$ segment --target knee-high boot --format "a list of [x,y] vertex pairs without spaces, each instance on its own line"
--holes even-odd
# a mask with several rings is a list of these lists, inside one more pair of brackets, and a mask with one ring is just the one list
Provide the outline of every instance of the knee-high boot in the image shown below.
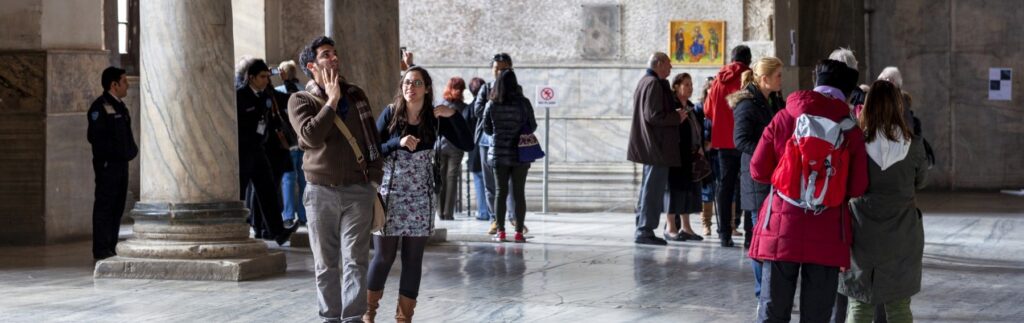
[[411,323],[414,311],[416,304],[416,300],[405,296],[400,295],[399,297],[397,309],[395,319],[396,317],[396,322],[403,323]]
[[362,320],[367,323],[374,323],[375,321],[376,311],[379,307],[379,301],[383,295],[383,290],[379,291],[367,290],[367,311],[363,314]]

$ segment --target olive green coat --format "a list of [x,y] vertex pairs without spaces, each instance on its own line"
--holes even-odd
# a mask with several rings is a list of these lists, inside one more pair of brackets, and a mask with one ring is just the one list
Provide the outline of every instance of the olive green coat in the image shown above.
[[910,297],[920,291],[924,237],[921,215],[915,203],[915,191],[924,187],[928,165],[922,139],[914,136],[906,157],[884,170],[872,159],[868,157],[869,187],[864,195],[850,201],[853,217],[853,243],[851,247],[851,267],[839,277],[839,293],[862,302],[877,304]]

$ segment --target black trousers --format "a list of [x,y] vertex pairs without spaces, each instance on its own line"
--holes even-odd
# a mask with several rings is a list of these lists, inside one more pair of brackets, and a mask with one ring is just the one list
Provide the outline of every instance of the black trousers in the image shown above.
[[718,151],[719,169],[718,190],[716,198],[718,225],[718,231],[720,240],[732,240],[732,217],[739,207],[739,203],[736,203],[736,210],[733,204],[739,193],[740,152],[733,149],[724,149]]
[[[281,195],[279,182],[274,179],[274,174],[266,154],[262,150],[240,154],[240,200],[244,200],[250,209],[250,221],[257,235],[262,235],[262,238],[274,238],[284,232],[283,221],[281,216],[282,208]],[[252,194],[248,196],[247,189],[252,184]],[[269,236],[260,234],[265,231]]]
[[116,255],[116,247],[118,240],[118,233],[126,201],[128,185],[128,162],[114,162],[93,160],[93,165],[95,176],[95,182],[94,201],[92,218],[93,230],[93,257],[98,260]]
[[506,203],[510,192],[515,202],[515,232],[523,232],[526,209],[525,192],[525,185],[530,163],[517,166],[498,166],[494,168],[497,181],[497,187],[495,199],[495,209],[497,221],[497,227],[499,231],[505,231],[505,220],[507,207]]
[[838,267],[832,267],[812,264],[777,261],[764,261],[762,268],[762,286],[757,322],[790,322],[793,299],[796,292],[798,276],[801,282],[800,315],[800,322],[828,322],[831,317],[838,284]]

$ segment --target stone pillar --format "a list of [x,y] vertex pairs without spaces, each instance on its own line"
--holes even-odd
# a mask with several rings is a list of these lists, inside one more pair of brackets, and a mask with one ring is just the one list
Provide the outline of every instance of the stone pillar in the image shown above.
[[147,0],[141,2],[141,125],[140,151],[141,161],[141,200],[131,212],[134,221],[134,237],[118,245],[118,256],[101,261],[96,266],[94,277],[101,278],[185,279],[194,280],[241,280],[284,272],[286,264],[282,252],[269,252],[264,242],[251,239],[245,219],[247,211],[239,200],[236,111],[232,79],[232,21],[231,0]]
[[364,1],[352,0],[325,0],[325,34],[335,39],[338,54],[341,75],[364,90],[375,113],[379,113],[385,105],[391,102],[396,92],[400,76],[399,33],[399,0]]

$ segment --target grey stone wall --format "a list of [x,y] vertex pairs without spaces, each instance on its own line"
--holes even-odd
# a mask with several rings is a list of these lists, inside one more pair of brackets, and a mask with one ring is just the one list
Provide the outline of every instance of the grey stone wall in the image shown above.
[[[930,173],[933,188],[1024,188],[1024,168],[1019,166],[1024,159],[1024,150],[1020,149],[1024,143],[1024,109],[1020,73],[1024,71],[1024,52],[1021,45],[1019,31],[1024,29],[1024,14],[1018,0],[967,1],[963,0],[943,1],[916,0],[912,1],[872,1],[875,11],[871,18],[871,75],[873,79],[882,68],[890,65],[899,67],[902,72],[905,90],[914,97],[913,109],[924,125],[924,134],[936,151],[938,164]],[[1010,67],[1014,72],[1012,101],[987,101],[987,80],[989,67]]]
[[[402,0],[400,4],[401,17],[400,22],[401,44],[415,53],[417,63],[429,68],[435,81],[435,91],[441,91],[448,78],[458,75],[468,80],[473,77],[481,77],[489,81],[493,79],[488,64],[493,53],[506,52],[512,56],[520,82],[531,99],[538,85],[557,85],[564,94],[559,107],[551,109],[551,147],[548,155],[551,162],[586,163],[615,162],[626,163],[625,150],[632,113],[632,96],[637,82],[643,74],[648,56],[655,51],[668,51],[668,24],[670,20],[726,20],[726,50],[744,42],[753,47],[756,57],[774,54],[774,45],[769,40],[770,28],[766,23],[748,27],[757,40],[749,43],[743,38],[746,21],[763,21],[772,10],[773,1],[730,0],[726,1],[544,1],[530,0],[491,2],[449,0],[424,2]],[[587,59],[580,45],[583,27],[583,5],[609,5],[620,6],[620,43],[617,58]],[[673,74],[685,72],[694,76],[695,90],[692,100],[697,101],[705,77],[714,76],[719,67],[680,67],[673,69]],[[754,18],[744,17],[745,6],[758,11]],[[538,123],[543,121],[543,110],[537,110]]]

